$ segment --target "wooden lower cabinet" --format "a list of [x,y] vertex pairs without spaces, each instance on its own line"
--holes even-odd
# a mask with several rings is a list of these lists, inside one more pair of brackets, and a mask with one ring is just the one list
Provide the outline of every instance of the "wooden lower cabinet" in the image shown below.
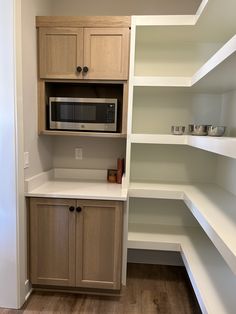
[[81,208],[81,211],[77,217],[76,224],[76,286],[92,288],[120,289],[121,271],[122,228],[122,203],[113,201],[77,201],[77,208]]
[[115,201],[54,199],[46,198],[30,198],[30,224],[29,228],[30,232],[30,279],[33,285],[60,286],[117,290],[121,288],[122,233],[123,217],[123,206],[122,202]]

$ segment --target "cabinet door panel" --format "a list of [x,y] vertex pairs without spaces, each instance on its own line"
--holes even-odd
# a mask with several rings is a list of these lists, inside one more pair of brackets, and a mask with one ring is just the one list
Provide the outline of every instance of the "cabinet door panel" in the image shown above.
[[76,231],[76,245],[77,249],[76,254],[76,286],[95,288],[116,289],[120,289],[121,271],[121,259],[122,237],[122,203],[110,201],[87,201],[79,202],[77,206],[81,206],[82,210],[81,212],[77,214]]
[[31,282],[34,284],[41,284],[63,286],[75,286],[75,212],[70,212],[68,207],[72,206],[75,207],[75,200],[46,199],[34,198],[30,200],[30,266]]
[[102,28],[98,29],[94,28],[86,28],[84,31],[84,63],[89,69],[86,75],[83,76],[87,79],[113,79],[128,80],[128,71],[129,49],[129,29],[123,28]]
[[39,60],[40,78],[56,78],[75,79],[82,78],[82,74],[77,72],[77,66],[83,66],[83,29],[69,28],[40,28],[39,33]]

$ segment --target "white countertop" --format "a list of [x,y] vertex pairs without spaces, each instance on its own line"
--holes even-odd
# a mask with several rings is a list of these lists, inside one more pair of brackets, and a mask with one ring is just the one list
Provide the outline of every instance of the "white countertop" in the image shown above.
[[68,178],[64,178],[59,175],[57,171],[53,170],[39,175],[32,178],[26,180],[26,185],[25,196],[30,197],[37,197],[60,198],[87,199],[111,200],[126,201],[127,199],[127,190],[120,184],[113,183],[109,183],[103,178],[99,177],[86,179],[85,178],[79,179],[74,177]]

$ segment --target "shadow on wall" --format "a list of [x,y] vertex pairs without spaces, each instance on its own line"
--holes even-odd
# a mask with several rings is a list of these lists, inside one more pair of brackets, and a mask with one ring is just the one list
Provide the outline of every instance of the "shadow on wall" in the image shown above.
[[52,0],[52,14],[55,15],[146,15],[153,14],[151,15],[160,14],[195,14],[202,0],[157,0],[145,0],[147,1],[139,0],[132,0],[128,1],[124,0],[116,1],[100,0],[99,5],[95,5],[93,0],[82,1],[74,0]]

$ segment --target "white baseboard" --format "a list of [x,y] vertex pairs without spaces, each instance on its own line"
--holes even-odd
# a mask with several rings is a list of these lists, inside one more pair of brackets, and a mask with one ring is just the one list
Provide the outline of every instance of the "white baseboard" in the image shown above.
[[32,292],[32,286],[29,280],[26,280],[25,283],[25,301],[27,301],[30,296]]

